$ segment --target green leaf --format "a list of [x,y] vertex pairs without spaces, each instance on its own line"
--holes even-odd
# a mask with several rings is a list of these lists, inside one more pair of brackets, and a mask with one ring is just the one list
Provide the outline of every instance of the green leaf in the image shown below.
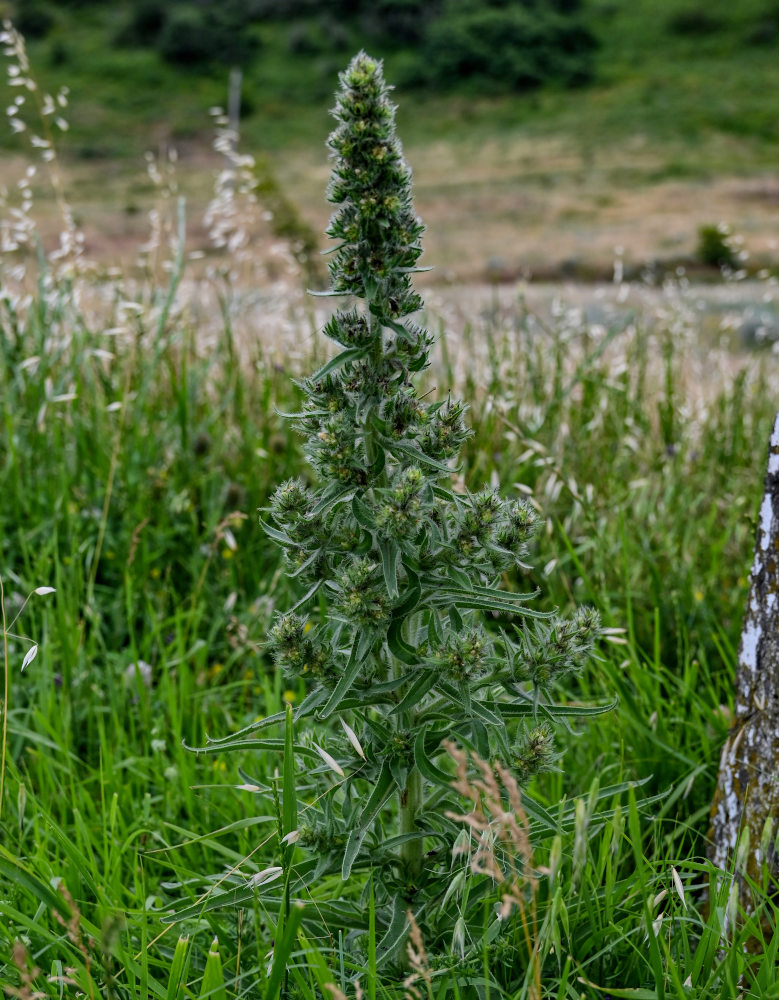
[[67,926],[72,917],[71,910],[62,894],[56,891],[48,884],[44,882],[35,875],[4,847],[0,844],[0,874],[4,875],[9,884],[22,887],[49,910],[56,911],[63,920],[63,925]]
[[365,356],[367,348],[361,347],[359,348],[351,348],[341,352],[329,361],[320,369],[309,378],[312,383],[317,382],[339,367]]
[[[285,721],[286,712],[282,711],[256,721],[225,737],[213,738],[206,735],[206,747],[193,747],[183,744],[186,749],[199,753],[213,752],[213,748],[228,750],[238,745],[244,746],[243,737],[247,736],[252,733]],[[325,689],[319,688],[309,693],[294,711],[295,720],[303,718],[314,711],[328,697]]]
[[356,491],[351,487],[343,487],[339,482],[324,491],[321,498],[312,511],[312,516],[320,516],[328,512],[339,503],[345,503],[352,499]]
[[406,617],[414,611],[420,603],[421,595],[421,589],[416,579],[406,566],[406,568],[409,579],[410,585],[403,599],[393,610],[393,618],[397,619]]
[[471,712],[485,723],[501,730],[505,728],[505,723],[501,716],[494,712],[485,705],[472,697],[470,703],[470,708]]
[[438,786],[450,787],[453,779],[452,775],[440,769],[434,764],[426,747],[427,740],[434,744],[436,752],[440,746],[441,739],[446,735],[443,731],[438,733],[430,734],[425,727],[421,727],[417,735],[414,744],[414,761],[421,775]]
[[616,709],[619,704],[619,698],[615,698],[612,702],[602,705],[593,705],[589,706],[539,703],[536,705],[531,702],[521,702],[510,704],[499,704],[498,709],[505,719],[534,716],[540,712],[548,717],[553,722],[555,718],[570,717],[593,717],[605,714]]
[[396,787],[388,761],[384,760],[382,766],[370,796],[361,814],[357,824],[351,831],[346,846],[342,866],[342,878],[347,881],[369,826],[373,821]]
[[368,935],[368,969],[367,990],[368,1000],[376,1000],[376,988],[377,982],[376,978],[377,966],[376,917],[374,883],[374,872],[371,868],[369,884],[369,912]]
[[367,831],[363,828],[357,828],[351,829],[345,848],[342,866],[342,878],[345,882],[349,877]]
[[402,662],[410,666],[418,666],[420,658],[416,651],[405,640],[402,635],[402,627],[406,618],[399,617],[392,620],[388,629],[387,636],[387,643],[390,650],[395,657]]
[[387,930],[378,945],[377,965],[380,967],[395,956],[400,945],[408,930],[408,920],[406,915],[404,901],[398,893],[393,900],[393,907],[390,922]]
[[461,569],[455,566],[451,566],[447,568],[449,576],[458,583],[461,590],[471,593],[480,589],[474,586],[472,581],[468,575]]
[[358,633],[353,642],[350,658],[343,673],[325,706],[318,714],[318,718],[323,721],[330,717],[338,708],[343,697],[348,692],[358,675],[363,662],[372,644],[372,640],[366,649],[362,648],[366,641],[366,633]]
[[427,638],[429,646],[433,650],[442,645],[441,635],[439,630],[441,626],[440,618],[438,614],[435,610],[431,609],[428,613],[427,618]]
[[281,940],[275,942],[273,950],[273,960],[264,995],[264,1000],[277,1000],[289,959],[292,953],[303,916],[304,910],[303,904],[297,902],[291,909]]
[[359,819],[359,825],[366,828],[372,823],[396,786],[389,767],[389,763],[385,759],[382,766],[373,789],[364,807]]
[[459,592],[455,595],[438,592],[425,599],[432,606],[468,608],[473,610],[492,611],[500,613],[545,620],[555,617],[556,612],[543,612],[522,606],[504,598],[500,591],[494,598],[485,598],[475,594],[469,596],[466,592]]
[[386,461],[386,454],[383,449],[379,449],[375,460],[370,469],[370,474],[374,479],[379,477],[382,473],[385,467]]
[[[290,833],[297,830],[298,818],[295,766],[295,753],[293,715],[292,706],[288,704],[286,710],[286,717],[283,764],[282,807],[282,822],[285,836]],[[288,867],[294,850],[294,844],[286,844],[283,849],[285,856],[284,868]]]
[[523,789],[521,793],[521,798],[522,804],[529,818],[534,821],[541,824],[549,833],[554,834],[558,832],[558,825],[550,813],[539,803]]
[[352,511],[358,523],[369,530],[375,530],[376,526],[376,520],[373,512],[356,494],[352,499]]
[[[293,613],[309,601],[318,591],[324,582],[321,579],[316,581],[302,597],[291,607],[287,613]],[[290,577],[297,575],[296,573],[291,573]]]
[[178,940],[171,963],[168,981],[166,1000],[183,1000],[182,987],[186,985],[185,981],[188,969],[190,956],[189,949],[189,937],[181,936]]
[[451,466],[431,458],[419,449],[402,441],[395,441],[384,437],[382,441],[386,449],[392,453],[399,453],[411,459],[420,465],[426,466],[447,475],[452,475],[453,470]]
[[292,547],[300,547],[298,543],[292,541],[287,535],[271,526],[265,520],[260,520],[260,527],[269,537],[285,548]]
[[221,959],[218,949],[218,941],[215,936],[208,953],[204,974],[201,985],[200,1000],[228,1000],[225,988],[224,976]]
[[[231,740],[228,744],[212,745],[198,748],[197,752],[205,755],[219,753],[227,750],[242,749],[267,750],[275,753],[283,749],[286,743],[282,738],[262,739],[235,739]],[[298,753],[312,760],[320,761],[319,756],[306,745],[302,744],[294,747]]]
[[400,549],[397,542],[392,539],[381,539],[379,542],[379,549],[381,554],[384,579],[385,583],[390,599],[394,601],[398,598],[399,592],[397,578],[397,570],[400,553]]
[[392,710],[392,714],[396,715],[410,710],[417,706],[422,699],[435,685],[439,675],[435,669],[424,669],[412,684],[409,689],[401,700]]
[[623,988],[601,987],[594,983],[584,977],[579,977],[579,982],[597,991],[622,1000],[662,1000],[657,991],[644,988]]

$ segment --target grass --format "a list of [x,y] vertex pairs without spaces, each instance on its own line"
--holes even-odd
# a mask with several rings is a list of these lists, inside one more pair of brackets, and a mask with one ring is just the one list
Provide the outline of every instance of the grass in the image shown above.
[[[272,870],[303,861],[300,849],[279,842],[279,814],[309,809],[305,756],[283,753],[292,731],[279,726],[270,743],[231,754],[198,755],[188,750],[300,702],[305,690],[285,690],[262,644],[275,608],[289,608],[295,596],[255,518],[278,482],[307,472],[281,412],[299,408],[294,378],[321,363],[320,312],[305,297],[287,252],[243,252],[189,261],[180,241],[185,221],[172,196],[161,199],[162,232],[138,270],[104,273],[35,253],[4,256],[0,302],[0,573],[4,622],[4,761],[0,819],[0,983],[23,997],[248,997],[356,995],[355,977],[370,998],[402,997],[406,987],[376,966],[376,916],[370,891],[362,900],[364,923],[314,941],[306,914],[314,908],[342,927],[327,901],[345,889],[326,877],[282,925],[273,902]],[[460,474],[474,490],[495,478],[533,499],[548,521],[521,589],[539,585],[547,608],[593,603],[614,632],[591,668],[557,693],[570,706],[619,699],[610,714],[560,727],[558,769],[535,778],[519,809],[506,786],[487,789],[488,820],[499,830],[500,799],[521,819],[532,851],[533,880],[525,847],[505,838],[495,857],[525,903],[497,957],[487,949],[499,888],[484,882],[484,934],[421,944],[411,968],[415,988],[430,997],[536,997],[619,997],[777,997],[776,884],[755,885],[756,914],[734,923],[729,877],[706,862],[708,811],[732,704],[736,654],[777,383],[772,353],[742,353],[723,321],[700,318],[696,288],[669,281],[661,291],[625,284],[599,304],[595,320],[573,305],[534,310],[516,289],[493,289],[485,300],[439,290],[428,319],[440,335],[425,386],[466,398],[473,430]],[[473,905],[455,858],[448,907],[456,914]],[[350,930],[366,935],[363,958],[354,958]]]
[[[261,644],[275,606],[288,606],[289,587],[253,516],[277,482],[306,470],[278,412],[296,408],[297,394],[290,377],[314,364],[310,327],[294,285],[276,286],[259,336],[248,330],[237,291],[222,284],[223,309],[197,327],[186,273],[169,308],[171,278],[161,271],[129,290],[119,279],[47,278],[28,301],[5,292],[2,330],[2,576],[9,624],[32,589],[52,586],[55,594],[34,595],[8,633],[7,761],[2,809],[0,979],[18,982],[11,945],[21,939],[45,996],[61,995],[47,976],[70,976],[87,996],[197,996],[205,980],[209,948],[217,936],[227,996],[262,995],[276,920],[257,891],[239,907],[207,908],[208,890],[236,889],[279,859],[273,796],[238,787],[272,782],[282,756],[271,750],[205,758],[184,750],[295,703],[303,691],[283,691]],[[548,519],[529,582],[542,586],[549,606],[591,601],[624,638],[560,697],[575,701],[620,698],[613,713],[559,734],[560,770],[536,779],[530,792],[545,812],[530,817],[535,864],[555,876],[541,879],[534,944],[549,996],[735,996],[744,976],[753,996],[774,996],[775,944],[754,965],[735,940],[724,949],[724,904],[706,906],[708,808],[733,693],[734,664],[775,388],[767,356],[740,357],[696,331],[689,299],[671,293],[649,307],[636,287],[627,324],[622,304],[595,326],[572,309],[545,320],[514,297],[496,297],[487,311],[440,317],[441,337],[428,382],[465,394],[475,430],[461,475],[474,488],[497,475],[530,491]],[[370,970],[342,969],[338,941],[313,943],[302,933],[289,939],[291,976],[304,997],[329,979],[351,996],[353,975],[370,982]],[[434,996],[454,995],[456,976],[479,980],[455,952],[429,972]],[[186,990],[169,993],[169,978],[187,949]],[[172,924],[164,920],[172,905],[190,900],[195,915]],[[280,366],[286,336],[311,345]],[[18,668],[29,646],[18,634],[39,643],[39,653],[22,674]],[[376,976],[375,995],[397,996],[399,987]],[[533,995],[517,975],[510,996]],[[702,397],[698,376],[704,363],[710,376]],[[520,942],[505,960],[517,965]],[[152,665],[148,686],[139,666]]]

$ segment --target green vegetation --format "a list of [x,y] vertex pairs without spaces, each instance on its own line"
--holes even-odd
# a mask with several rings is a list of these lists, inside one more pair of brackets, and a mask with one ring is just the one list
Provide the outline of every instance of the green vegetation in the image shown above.
[[[456,845],[462,843],[462,797],[453,793],[452,741],[493,764],[505,781],[524,783],[556,759],[550,724],[576,714],[570,704],[556,705],[547,697],[550,687],[585,663],[599,634],[598,614],[585,608],[565,618],[529,606],[536,594],[500,591],[501,577],[525,568],[528,543],[541,521],[526,499],[503,500],[493,487],[462,496],[451,493],[451,466],[468,436],[462,404],[448,400],[421,401],[413,379],[428,366],[429,332],[409,319],[422,305],[410,282],[420,256],[422,228],[412,210],[409,169],[403,158],[380,64],[361,52],[342,75],[330,145],[335,159],[328,198],[338,206],[327,233],[336,243],[331,261],[332,295],[359,301],[334,313],[323,332],[343,350],[302,383],[305,401],[294,422],[305,437],[304,453],[321,481],[309,487],[300,477],[281,483],[271,499],[265,532],[284,549],[289,576],[307,588],[305,597],[275,621],[266,643],[291,687],[304,683],[308,694],[295,714],[295,728],[338,718],[348,737],[333,747],[331,732],[315,733],[333,752],[305,742],[285,745],[285,768],[292,751],[321,764],[297,790],[314,798],[300,829],[285,777],[281,839],[297,838],[281,852],[286,895],[299,899],[316,894],[319,883],[341,872],[348,894],[326,902],[339,905],[338,922],[304,915],[305,929],[320,941],[337,935],[341,920],[353,923],[356,941],[345,946],[348,960],[368,954],[358,928],[368,931],[364,902],[354,900],[359,877],[372,885],[377,967],[404,967],[410,911],[430,957],[446,957],[455,927],[462,938],[461,979],[480,973],[484,955],[466,944],[482,935],[488,887],[482,877],[464,878],[453,895],[447,878]],[[488,931],[493,978],[506,990],[517,989],[526,976],[510,911],[528,906],[524,887],[515,886],[516,899]],[[271,716],[229,737],[210,741],[206,750],[224,752],[280,722]],[[477,614],[500,615],[501,627],[487,630]],[[529,980],[541,981],[537,955]],[[395,799],[394,824],[387,822],[388,803]]]
[[[476,126],[490,136],[519,128],[531,134],[567,134],[592,154],[642,136],[654,156],[699,175],[777,162],[777,94],[772,80],[779,42],[779,17],[774,0],[712,1],[703,7],[688,0],[644,0],[628,4],[597,0],[575,3],[512,5],[510,18],[496,2],[419,3],[412,0],[365,4],[233,3],[176,4],[59,2],[25,0],[17,12],[30,26],[30,48],[44,88],[54,92],[65,81],[71,86],[77,115],[72,123],[75,156],[140,156],[149,143],[149,133],[180,142],[208,133],[207,107],[225,102],[226,79],[237,38],[247,51],[244,59],[245,135],[254,149],[287,149],[325,139],[334,75],[353,50],[366,42],[384,58],[402,100],[409,89],[425,100],[424,114],[403,122],[407,144],[430,135],[465,144]],[[185,43],[185,34],[166,29],[167,18],[200,19],[209,26],[195,37],[215,47],[207,63],[184,67],[166,61],[159,49],[165,38]],[[529,47],[525,42],[525,18],[540,32],[544,18],[580,26],[581,39],[568,41],[552,27]],[[569,90],[560,81],[590,79],[585,88]],[[463,96],[487,95],[465,110]],[[520,94],[533,82],[544,82],[542,89]],[[550,64],[571,57],[569,69]],[[587,47],[584,37],[598,41],[595,50]],[[13,14],[11,0],[4,0],[6,13]],[[584,67],[575,68],[581,48]],[[494,38],[497,22],[505,28]]]
[[[68,239],[63,254],[4,253],[0,305],[0,569],[3,627],[3,713],[0,809],[0,981],[25,997],[177,998],[302,997],[357,996],[400,998],[406,988],[380,963],[381,883],[325,870],[297,896],[281,874],[303,867],[291,834],[326,806],[308,779],[315,753],[284,709],[308,696],[306,676],[285,681],[263,640],[278,612],[292,607],[307,589],[290,579],[253,518],[278,483],[309,476],[295,437],[278,412],[299,412],[307,398],[296,378],[326,362],[304,311],[295,285],[262,292],[263,337],[229,261],[188,285],[183,246],[137,275],[96,276],[85,268],[77,239]],[[559,760],[532,776],[522,794],[470,754],[453,758],[467,814],[456,856],[429,855],[423,865],[444,868],[452,926],[439,941],[413,935],[407,972],[420,992],[437,998],[505,996],[558,998],[775,998],[779,944],[771,873],[755,889],[757,913],[745,924],[733,919],[729,880],[705,861],[708,812],[732,696],[734,665],[768,438],[778,393],[770,357],[738,359],[723,349],[721,331],[702,332],[682,290],[670,288],[654,307],[635,297],[592,324],[575,310],[557,309],[550,320],[533,314],[520,300],[470,310],[464,327],[444,325],[418,395],[459,393],[469,405],[473,435],[462,443],[461,497],[499,481],[544,518],[530,570],[511,571],[505,589],[543,592],[537,607],[567,615],[584,602],[597,608],[608,631],[599,659],[550,686],[554,701],[569,712],[558,727]],[[281,720],[228,757],[215,742],[272,715]],[[343,757],[344,729],[334,725],[319,736],[330,756]],[[620,702],[609,715],[579,720],[583,707],[617,694]],[[388,830],[401,821],[392,797],[381,808]],[[498,936],[495,917],[507,894],[514,905]],[[319,920],[335,930],[331,937],[313,937]],[[493,851],[477,850],[488,828]],[[750,371],[731,375],[737,359]]]

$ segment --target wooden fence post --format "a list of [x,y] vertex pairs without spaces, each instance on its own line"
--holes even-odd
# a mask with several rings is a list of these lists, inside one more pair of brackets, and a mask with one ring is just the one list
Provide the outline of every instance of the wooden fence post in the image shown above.
[[737,853],[736,873],[740,905],[749,913],[755,909],[744,875],[760,883],[764,864],[778,876],[777,837],[779,833],[779,413],[771,435],[764,493],[759,515],[749,593],[739,649],[734,713],[728,738],[722,752],[717,786],[711,812],[709,857],[721,869],[729,870]]

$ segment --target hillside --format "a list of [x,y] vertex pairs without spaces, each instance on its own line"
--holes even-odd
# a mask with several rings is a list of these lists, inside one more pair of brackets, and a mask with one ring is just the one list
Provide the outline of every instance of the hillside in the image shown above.
[[[242,110],[243,148],[269,156],[282,184],[317,232],[327,214],[321,198],[327,115],[338,72],[358,45],[368,45],[386,60],[387,78],[396,81],[401,125],[417,178],[420,210],[426,219],[440,219],[436,260],[451,272],[468,268],[514,272],[539,265],[528,253],[535,246],[548,265],[586,271],[579,260],[594,257],[597,270],[606,267],[617,243],[640,260],[691,256],[698,226],[724,220],[745,231],[757,253],[770,258],[778,221],[779,107],[776,68],[779,57],[779,4],[774,0],[713,0],[705,5],[687,0],[640,0],[634,3],[586,0],[576,15],[598,44],[592,52],[591,79],[576,86],[553,79],[541,86],[505,87],[482,78],[453,78],[447,86],[413,83],[414,44],[366,36],[364,18],[345,18],[334,32],[332,16],[319,13],[278,14],[295,1],[286,0],[246,29]],[[102,5],[83,0],[35,1],[50,17],[45,36],[28,40],[33,69],[43,90],[70,87],[69,134],[60,141],[63,157],[73,165],[76,190],[100,216],[102,203],[131,215],[144,206],[147,188],[133,180],[146,150],[176,145],[194,204],[206,198],[198,173],[209,162],[212,130],[208,109],[225,103],[229,55],[187,67],[170,63],[153,45],[126,44],[133,3]],[[452,200],[459,204],[457,226],[470,234],[467,247],[453,229]],[[10,149],[26,149],[25,140],[8,132],[1,141]],[[115,219],[99,223],[115,233]],[[11,0],[0,5],[12,14]]]

